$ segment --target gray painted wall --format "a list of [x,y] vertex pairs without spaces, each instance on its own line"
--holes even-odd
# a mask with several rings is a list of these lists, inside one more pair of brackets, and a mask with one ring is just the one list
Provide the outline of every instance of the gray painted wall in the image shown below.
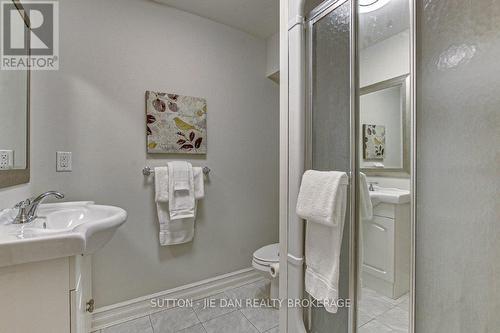
[[[33,72],[32,94],[32,184],[0,190],[0,207],[8,206],[28,195],[50,189],[60,190],[67,194],[67,200],[94,200],[100,203],[121,206],[129,212],[129,219],[110,242],[93,257],[93,287],[97,306],[103,306],[186,284],[251,266],[252,254],[258,247],[278,241],[278,86],[265,77],[266,57],[265,41],[220,24],[146,0],[118,0],[98,1],[60,0],[60,70],[55,72]],[[208,156],[188,159],[196,165],[209,165],[212,171],[206,190],[206,197],[199,205],[196,235],[193,243],[171,247],[160,247],[152,184],[144,179],[141,170],[145,165],[157,165],[167,162],[167,158],[185,159],[181,156],[147,155],[145,151],[145,110],[144,93],[148,89],[205,97],[208,103]],[[55,150],[73,151],[73,173],[55,173]]]
[[416,331],[420,333],[465,332],[485,333],[500,331],[500,192],[500,25],[500,1],[489,1],[438,0],[440,1],[416,1],[419,5],[418,33],[419,47],[417,130],[417,190]]

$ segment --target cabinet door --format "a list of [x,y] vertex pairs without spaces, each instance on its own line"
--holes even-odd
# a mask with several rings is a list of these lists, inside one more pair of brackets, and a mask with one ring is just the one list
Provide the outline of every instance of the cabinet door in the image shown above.
[[52,260],[9,266],[0,268],[0,333],[68,333],[70,329],[70,315],[68,303],[69,277],[69,266],[67,257]]
[[389,282],[394,282],[394,220],[386,217],[374,216],[372,220],[363,222],[363,269],[364,271]]

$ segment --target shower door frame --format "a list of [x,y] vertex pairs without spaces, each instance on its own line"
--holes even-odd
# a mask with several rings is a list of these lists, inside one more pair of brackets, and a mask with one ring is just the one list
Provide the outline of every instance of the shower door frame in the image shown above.
[[[349,170],[348,174],[349,182],[349,231],[349,298],[354,305],[348,308],[348,333],[356,332],[357,322],[357,289],[358,273],[356,268],[357,262],[357,243],[358,223],[357,218],[359,191],[357,184],[358,180],[356,176],[359,172],[358,161],[358,147],[357,140],[359,128],[358,123],[359,116],[358,97],[359,93],[358,62],[357,34],[358,28],[358,0],[326,0],[316,7],[306,15],[306,107],[306,133],[305,164],[306,170],[312,168],[312,126],[313,104],[313,75],[312,71],[313,65],[313,28],[314,24],[347,2],[351,1],[349,28],[350,44],[349,62],[350,66],[349,77],[349,97],[350,101],[349,110]],[[311,327],[311,319],[309,313],[308,318],[309,330]]]
[[[354,333],[358,331],[357,323],[358,313],[358,291],[359,271],[359,243],[360,239],[359,235],[361,231],[358,211],[359,205],[359,199],[358,176],[361,171],[359,160],[360,147],[358,141],[360,131],[359,118],[359,99],[360,95],[359,72],[359,62],[358,33],[359,29],[358,0],[351,0],[350,38],[351,42],[350,81],[350,96],[351,100],[350,111],[350,165],[351,171],[349,175],[350,185],[350,197],[351,203],[350,210],[349,297],[352,301],[353,306],[349,309],[349,332]],[[415,333],[415,315],[416,299],[415,295],[416,249],[416,177],[417,173],[416,164],[417,149],[416,144],[416,134],[417,118],[416,111],[417,51],[417,6],[415,0],[408,0],[410,13],[410,55],[409,88],[409,100],[410,136],[410,207],[410,250],[409,323],[409,333]],[[318,21],[349,0],[324,0],[306,16],[306,131],[305,164],[306,170],[312,167],[312,134],[313,92],[312,88],[313,80],[312,70],[313,52],[312,43],[313,31],[312,27]]]
[[[298,292],[290,292],[290,288],[296,288],[292,274],[287,267],[291,264],[290,247],[298,239],[289,228],[294,219],[293,208],[290,203],[292,198],[297,195],[294,182],[298,169],[305,167],[297,162],[297,151],[306,150],[303,163],[307,161],[307,155],[310,151],[310,138],[305,134],[306,148],[294,146],[304,134],[293,131],[297,129],[295,122],[301,117],[298,113],[305,112],[307,95],[304,88],[307,78],[303,70],[306,65],[305,52],[305,36],[300,37],[297,26],[304,30],[304,12],[305,0],[280,0],[280,159],[280,253],[288,254],[280,256],[280,298],[285,299]],[[359,111],[358,58],[358,21],[357,0],[352,0],[351,7],[351,114],[351,170],[355,172],[354,177],[350,174],[351,186],[356,191],[350,191],[351,199],[354,203],[351,207],[350,215],[355,214],[351,222],[349,289],[349,296],[354,303],[349,312],[349,332],[357,332],[357,314],[358,240],[358,216],[356,208],[360,192],[355,184],[359,170],[358,161],[359,157],[357,139],[359,132]],[[410,285],[410,301],[409,308],[410,314],[409,333],[415,333],[415,294],[416,218],[415,214],[416,200],[416,126],[417,122],[416,109],[416,69],[418,65],[416,55],[418,47],[417,32],[417,21],[416,0],[410,0],[410,80],[411,134],[410,138],[411,174],[410,182],[411,198],[411,240]],[[294,312],[284,306],[280,311],[280,333],[305,332],[302,316],[298,317],[302,312]],[[332,1],[327,3],[344,3],[342,0]],[[305,123],[309,125],[310,119],[304,118]]]

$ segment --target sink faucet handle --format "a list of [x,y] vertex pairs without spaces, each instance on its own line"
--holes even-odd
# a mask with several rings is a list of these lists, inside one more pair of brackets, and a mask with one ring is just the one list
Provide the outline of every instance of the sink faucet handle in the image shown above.
[[369,191],[373,191],[375,190],[373,186],[374,185],[378,185],[379,183],[374,181],[370,181],[368,182],[369,184]]
[[14,207],[20,209],[13,223],[17,224],[22,223],[27,223],[31,222],[36,219],[37,215],[37,210],[42,201],[47,197],[52,196],[56,197],[56,198],[60,199],[64,198],[64,194],[56,191],[47,191],[34,198],[27,199],[16,204]]
[[18,213],[13,222],[13,223],[18,224],[26,223],[29,222],[28,212],[26,211],[30,208],[31,204],[31,200],[30,199],[26,199],[16,204],[14,207],[15,208],[19,209]]
[[19,209],[25,209],[31,205],[31,199],[26,199],[22,201],[21,201],[14,205],[14,208]]

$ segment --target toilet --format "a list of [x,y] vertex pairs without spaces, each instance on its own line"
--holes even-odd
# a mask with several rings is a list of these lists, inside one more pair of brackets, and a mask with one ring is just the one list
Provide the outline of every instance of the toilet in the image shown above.
[[279,242],[274,244],[268,245],[256,250],[253,254],[252,266],[267,278],[271,280],[270,295],[270,299],[278,299],[279,295],[279,279],[278,275],[279,271]]

